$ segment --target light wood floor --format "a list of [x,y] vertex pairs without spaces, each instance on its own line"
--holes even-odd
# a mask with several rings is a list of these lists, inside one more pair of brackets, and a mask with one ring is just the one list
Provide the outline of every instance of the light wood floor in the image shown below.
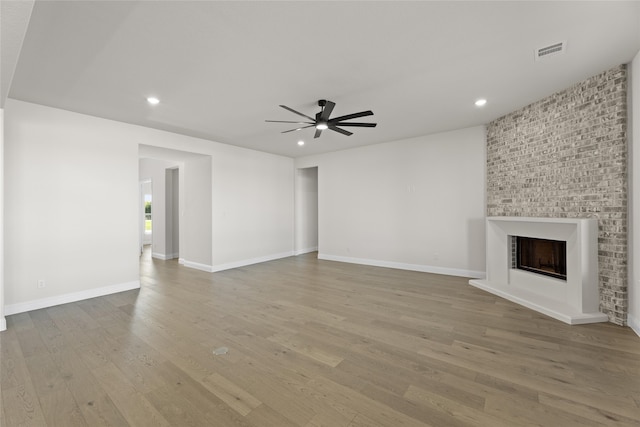
[[[363,426],[551,426],[640,425],[640,340],[630,329],[608,324],[568,326],[469,286],[468,279],[315,260],[315,253],[212,274],[177,266],[177,262],[152,260],[146,252],[141,261],[142,289],[7,317],[8,330],[0,334],[1,358],[2,426],[309,426],[352,427]],[[214,355],[222,347],[229,348],[226,354]]]

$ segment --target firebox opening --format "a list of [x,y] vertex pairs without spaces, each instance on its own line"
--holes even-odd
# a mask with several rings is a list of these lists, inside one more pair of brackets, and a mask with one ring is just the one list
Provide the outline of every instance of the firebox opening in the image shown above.
[[566,241],[561,241],[533,238],[516,236],[516,268],[560,279],[566,281],[567,277],[566,264]]

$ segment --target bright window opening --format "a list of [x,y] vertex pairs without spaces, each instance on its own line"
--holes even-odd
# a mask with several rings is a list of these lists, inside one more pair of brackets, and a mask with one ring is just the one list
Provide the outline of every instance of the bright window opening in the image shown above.
[[147,194],[144,196],[144,200],[145,204],[144,206],[145,214],[145,234],[151,234],[152,232],[152,199],[151,194]]

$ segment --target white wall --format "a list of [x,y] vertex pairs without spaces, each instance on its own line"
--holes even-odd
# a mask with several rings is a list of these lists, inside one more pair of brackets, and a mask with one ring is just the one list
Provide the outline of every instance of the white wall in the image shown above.
[[293,255],[294,235],[294,176],[293,159],[277,156],[271,156],[255,151],[245,155],[235,151],[227,150],[213,156],[213,199],[213,251],[214,271],[272,259]]
[[295,204],[296,208],[295,219],[295,253],[299,254],[317,251],[318,247],[318,169],[315,167],[296,170],[296,191]]
[[[138,258],[138,205],[137,146],[112,127],[110,122],[55,109],[17,102],[9,99],[5,108],[5,249],[5,301],[7,314],[55,304],[61,295],[79,299],[119,290],[139,287]],[[37,288],[38,280],[45,280],[45,288]]]
[[296,168],[318,166],[319,208],[319,258],[482,278],[485,268],[485,127],[475,127],[450,132],[297,159]]
[[181,235],[184,235],[184,241],[188,243],[183,246],[181,256],[184,260],[185,265],[206,270],[211,270],[213,265],[212,254],[212,220],[212,193],[211,182],[212,178],[211,159],[209,155],[185,160],[184,173],[184,217],[183,224],[187,225],[182,230]]
[[[181,231],[180,251],[191,246],[193,258],[184,262],[208,263],[207,269],[218,270],[293,254],[293,205],[294,171],[292,159],[171,133],[88,116],[57,109],[9,99],[5,105],[6,194],[5,225],[5,315],[112,292],[138,284],[139,246],[139,201],[138,146],[143,145],[203,154],[210,164],[194,164],[193,176],[185,175],[184,181],[199,180],[202,171],[208,168],[209,178],[202,181],[204,187],[209,186],[209,199],[203,198],[213,220],[204,225],[198,238],[208,239],[209,248],[198,252],[199,241],[192,245],[183,244]],[[46,279],[46,288],[38,289],[36,285],[39,279]]]
[[640,336],[640,51],[631,62],[629,85],[630,93],[628,105],[629,117],[628,139],[630,152],[629,183],[629,244],[629,276],[628,281],[629,295],[628,325]]

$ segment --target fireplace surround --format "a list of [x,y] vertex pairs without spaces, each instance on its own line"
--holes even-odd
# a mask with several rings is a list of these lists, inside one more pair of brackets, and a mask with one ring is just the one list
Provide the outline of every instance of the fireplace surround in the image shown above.
[[[486,221],[486,280],[470,280],[470,285],[477,287],[569,324],[604,322],[608,320],[607,315],[599,312],[598,277],[598,224],[596,219],[574,218],[489,217]],[[512,236],[518,236],[566,242],[566,280],[514,268],[512,256]]]

